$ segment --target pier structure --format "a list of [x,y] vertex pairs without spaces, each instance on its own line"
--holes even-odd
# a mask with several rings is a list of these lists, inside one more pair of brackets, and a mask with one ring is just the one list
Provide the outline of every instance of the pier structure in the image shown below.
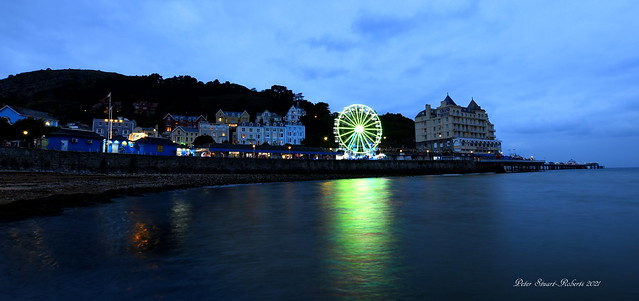
[[549,163],[545,163],[542,168],[545,170],[554,170],[577,169],[602,169],[605,167],[596,162],[582,163],[555,163],[551,162]]
[[478,164],[484,168],[490,170],[503,170],[503,172],[534,172],[543,171],[544,167],[545,161],[535,160],[506,160],[502,159],[488,160],[484,159],[479,161],[478,160]]

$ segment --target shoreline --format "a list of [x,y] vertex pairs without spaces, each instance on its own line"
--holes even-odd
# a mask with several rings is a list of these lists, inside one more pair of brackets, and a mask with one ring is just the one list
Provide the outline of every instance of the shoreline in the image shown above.
[[116,174],[41,172],[15,171],[0,171],[0,220],[17,220],[35,216],[61,215],[65,208],[87,206],[94,204],[111,202],[115,198],[119,197],[172,190],[236,184],[250,184],[280,182],[324,180],[373,177],[380,175],[346,174],[199,174]]

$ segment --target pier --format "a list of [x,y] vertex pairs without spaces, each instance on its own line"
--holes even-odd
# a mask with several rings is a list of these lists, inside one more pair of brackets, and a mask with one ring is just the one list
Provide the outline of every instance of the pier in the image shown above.
[[483,159],[478,161],[478,165],[487,170],[503,170],[503,172],[537,172],[545,170],[543,166],[546,162],[545,161],[531,160],[508,160],[498,159],[492,160],[488,159]]
[[545,163],[542,168],[545,170],[554,170],[575,169],[602,169],[605,167],[596,162],[586,163],[562,163],[548,162],[550,163]]

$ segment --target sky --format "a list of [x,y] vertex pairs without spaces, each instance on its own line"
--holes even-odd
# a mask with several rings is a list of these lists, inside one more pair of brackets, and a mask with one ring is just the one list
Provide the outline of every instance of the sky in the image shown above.
[[639,1],[561,0],[509,1],[451,0],[361,1],[210,0],[148,1],[93,0],[59,1],[24,0],[0,2],[0,79],[20,73],[43,69],[93,69],[131,75],[159,74],[165,78],[188,74],[204,82],[220,79],[263,91],[276,84],[285,86],[312,102],[326,102],[335,113],[350,104],[366,104],[381,114],[398,113],[412,119],[428,104],[436,108],[448,93],[457,104],[465,106],[473,99],[488,113],[504,152],[550,161],[598,162],[609,167],[639,167],[639,79]]

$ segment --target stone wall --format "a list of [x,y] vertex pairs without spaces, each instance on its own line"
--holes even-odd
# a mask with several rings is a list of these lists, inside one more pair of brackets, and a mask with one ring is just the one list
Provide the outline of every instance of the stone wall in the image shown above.
[[219,173],[258,173],[262,174],[277,173],[301,174],[306,173],[338,173],[380,175],[409,175],[486,172],[503,172],[503,168],[493,167],[485,167],[471,160],[437,161],[384,160],[374,161],[350,160],[303,160],[228,158],[169,157],[121,154],[72,152],[0,147],[0,170],[10,170],[103,173],[200,173],[208,174]]

